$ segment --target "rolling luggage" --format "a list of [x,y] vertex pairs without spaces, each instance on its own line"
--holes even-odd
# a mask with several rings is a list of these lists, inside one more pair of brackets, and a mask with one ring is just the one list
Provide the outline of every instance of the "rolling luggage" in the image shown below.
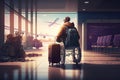
[[60,53],[60,44],[54,43],[53,43],[49,45],[48,48],[48,56],[49,66],[51,62],[52,64],[53,66],[53,63],[59,63],[59,65],[61,60]]

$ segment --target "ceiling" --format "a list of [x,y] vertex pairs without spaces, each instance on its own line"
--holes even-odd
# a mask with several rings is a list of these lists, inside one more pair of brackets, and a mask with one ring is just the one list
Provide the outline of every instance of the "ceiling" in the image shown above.
[[[79,6],[78,10],[81,11],[120,11],[120,0],[79,0],[78,4],[79,2]],[[90,3],[85,3],[88,1]]]
[[[116,11],[114,12],[118,11],[116,12],[120,11],[120,0],[37,0],[37,10],[39,12],[70,12],[85,11],[90,11],[88,12],[97,11],[114,11],[112,12]],[[25,2],[26,0],[21,0],[22,2],[22,9],[23,9],[22,11],[26,10],[25,9]],[[17,5],[18,7],[18,0],[14,0],[15,4],[15,7],[18,8]],[[28,2],[29,7],[29,11],[31,7],[30,6],[30,2]],[[33,3],[35,7],[36,4],[34,3]],[[36,0],[32,0],[34,1]],[[29,1],[31,0],[28,0]]]
[[37,3],[38,1],[38,5],[37,8],[38,6],[38,11],[43,12],[76,12],[78,9],[78,0],[38,0]]

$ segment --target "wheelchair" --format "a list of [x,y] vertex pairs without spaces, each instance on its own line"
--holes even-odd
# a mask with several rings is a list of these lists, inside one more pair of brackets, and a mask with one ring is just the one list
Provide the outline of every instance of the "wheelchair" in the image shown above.
[[[62,45],[62,48],[61,49],[63,54],[60,55],[63,55],[63,59],[66,63],[66,57],[70,57],[71,55],[73,61],[72,62],[76,63],[77,66],[78,64],[81,60],[81,50],[79,46],[65,47],[63,43]],[[71,58],[69,59],[70,61],[71,59]]]

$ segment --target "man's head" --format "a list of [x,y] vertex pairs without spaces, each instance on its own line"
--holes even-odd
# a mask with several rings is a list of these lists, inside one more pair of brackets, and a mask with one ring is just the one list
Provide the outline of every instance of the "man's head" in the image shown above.
[[64,22],[69,22],[70,21],[70,17],[66,16],[68,17],[65,17]]

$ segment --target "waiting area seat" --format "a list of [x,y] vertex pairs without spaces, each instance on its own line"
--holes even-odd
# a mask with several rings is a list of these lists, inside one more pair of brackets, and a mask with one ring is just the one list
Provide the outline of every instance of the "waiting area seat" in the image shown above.
[[94,51],[107,52],[120,52],[120,34],[116,34],[114,35],[110,35],[98,36],[97,39],[96,44],[91,45],[91,46]]

